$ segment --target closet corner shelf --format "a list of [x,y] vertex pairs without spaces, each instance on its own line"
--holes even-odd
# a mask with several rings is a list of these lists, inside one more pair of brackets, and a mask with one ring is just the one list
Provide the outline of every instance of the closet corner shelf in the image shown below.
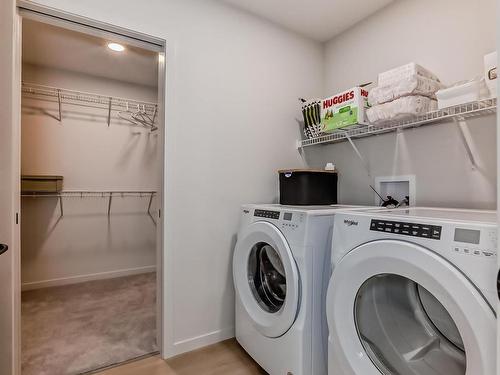
[[496,113],[497,103],[497,98],[492,98],[454,106],[430,112],[414,118],[399,121],[395,121],[384,126],[380,126],[368,125],[364,126],[360,125],[342,130],[338,130],[334,132],[314,138],[299,140],[297,144],[298,149],[309,146],[347,141],[352,139],[366,137],[431,124],[440,123],[451,120],[460,122],[466,119]]

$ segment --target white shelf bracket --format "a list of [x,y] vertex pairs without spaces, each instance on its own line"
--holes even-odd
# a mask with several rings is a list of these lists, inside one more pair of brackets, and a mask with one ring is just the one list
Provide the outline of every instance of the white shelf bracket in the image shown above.
[[108,110],[107,125],[109,128],[110,124],[111,118],[112,100],[112,97],[109,97]]
[[151,208],[154,195],[154,193],[151,193],[148,204],[147,213],[153,222],[155,226],[156,224],[156,222],[152,214],[151,213]]
[[63,199],[61,195],[59,195],[59,201],[60,213],[60,217],[63,217],[64,215]]
[[356,145],[354,143],[352,139],[349,135],[348,132],[345,132],[345,136],[346,138],[349,142],[357,156],[361,161],[369,177],[371,178],[371,173],[370,169],[369,164],[365,158],[363,156]]
[[110,216],[111,208],[112,199],[113,193],[110,193],[109,195],[108,206],[107,213],[108,217]]
[[57,120],[60,122],[62,122],[62,115],[61,100],[61,96],[60,89],[57,89],[58,108],[58,116]]
[[301,141],[299,139],[296,143],[296,146],[303,163],[304,163],[305,166],[306,164],[305,156],[304,152],[304,148]]
[[460,136],[465,148],[468,157],[471,163],[473,170],[477,168],[477,164],[473,153],[471,145],[472,145],[472,138],[466,120],[462,117],[454,119],[454,120],[458,126]]

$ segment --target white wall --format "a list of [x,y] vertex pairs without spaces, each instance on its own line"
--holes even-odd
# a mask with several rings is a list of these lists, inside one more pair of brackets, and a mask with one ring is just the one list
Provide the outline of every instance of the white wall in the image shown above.
[[166,275],[166,354],[171,355],[232,336],[234,321],[234,295],[230,265],[238,223],[238,206],[246,202],[269,202],[276,199],[277,187],[276,170],[282,167],[301,166],[301,161],[295,149],[295,140],[299,135],[296,121],[298,97],[315,97],[322,89],[323,55],[322,46],[214,1],[198,0],[157,0],[148,2],[147,6],[139,2],[108,1],[44,0],[39,3],[164,38],[167,42],[166,163],[165,269]]
[[[156,227],[147,212],[149,196],[139,197],[116,197],[112,199],[111,214],[107,215],[108,198],[63,198],[64,215],[60,217],[58,198],[36,198],[26,197],[22,199],[21,226],[22,248],[22,280],[24,289],[30,289],[135,273],[155,271]],[[160,172],[158,165],[158,150],[160,146],[158,136],[143,128],[130,126],[116,118],[114,112],[109,129],[106,123],[107,110],[99,110],[67,105],[63,105],[63,118],[62,123],[36,110],[57,109],[54,104],[30,99],[23,99],[21,173],[27,175],[64,175],[64,190],[102,190],[107,191],[140,190],[157,191]],[[156,87],[147,87],[60,70],[23,64],[23,81],[82,91],[86,91],[146,101],[156,101]],[[155,205],[150,212],[155,215]]]
[[[419,63],[433,71],[447,84],[481,75],[483,71],[483,55],[496,49],[495,38],[497,19],[496,0],[459,1],[437,0],[400,0],[380,11],[332,40],[326,44],[326,84],[324,95],[330,95],[358,84],[377,80],[377,73],[412,61]],[[458,130],[454,124],[437,125],[406,131],[399,135],[390,134],[355,141],[361,151],[369,161],[373,177],[397,174],[416,174],[417,204],[422,205],[483,208],[495,209],[496,205],[496,128],[494,115],[470,122],[470,130],[479,166],[478,170],[472,170],[459,136]],[[306,154],[308,165],[318,167],[329,161],[334,161],[342,174],[340,178],[340,200],[345,203],[373,204],[374,196],[368,185],[371,181],[348,143],[320,147],[308,148]]]

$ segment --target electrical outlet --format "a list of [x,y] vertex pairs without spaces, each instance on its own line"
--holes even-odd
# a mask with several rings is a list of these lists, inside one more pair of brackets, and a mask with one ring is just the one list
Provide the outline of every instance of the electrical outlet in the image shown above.
[[[375,177],[375,182],[374,186],[377,192],[383,197],[392,196],[396,201],[402,202],[405,197],[409,195],[409,206],[416,206],[416,179],[415,175],[404,175],[402,176],[383,176]],[[375,193],[375,204],[380,205],[381,203],[380,198]]]

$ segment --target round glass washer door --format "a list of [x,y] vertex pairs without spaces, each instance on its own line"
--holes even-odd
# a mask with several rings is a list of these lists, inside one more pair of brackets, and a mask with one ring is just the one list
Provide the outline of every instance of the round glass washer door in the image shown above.
[[327,318],[330,334],[329,343],[332,347],[329,360],[338,362],[347,369],[345,373],[371,375],[470,375],[495,373],[496,353],[496,318],[493,310],[482,295],[464,274],[444,258],[421,246],[408,242],[392,240],[381,240],[364,244],[350,251],[335,266],[328,288],[326,304]]
[[237,297],[249,319],[260,333],[268,337],[279,337],[286,333],[294,323],[299,309],[300,286],[298,269],[287,241],[279,229],[270,223],[262,221],[253,223],[246,227],[239,234],[233,258],[233,276]]
[[263,242],[259,242],[252,247],[248,261],[248,279],[251,290],[258,304],[268,313],[276,313],[283,307],[286,297],[286,275],[282,260],[277,250],[270,244]]

